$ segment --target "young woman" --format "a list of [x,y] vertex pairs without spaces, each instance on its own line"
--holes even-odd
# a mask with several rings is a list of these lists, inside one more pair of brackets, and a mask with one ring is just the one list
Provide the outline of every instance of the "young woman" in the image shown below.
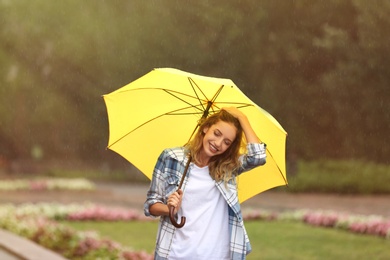
[[[161,216],[156,244],[155,259],[219,259],[244,259],[251,250],[251,246],[244,225],[237,194],[236,176],[257,166],[265,164],[266,154],[265,144],[261,143],[252,128],[246,116],[239,109],[228,107],[210,116],[201,123],[196,135],[190,143],[184,147],[171,148],[163,151],[156,164],[144,208],[146,216]],[[181,228],[175,228],[171,223],[169,217],[169,207],[174,207],[176,217],[186,216],[186,224]],[[191,157],[191,163],[184,180],[182,189],[177,191],[177,187],[183,174],[186,163]],[[240,154],[243,133],[247,142],[245,154]]]

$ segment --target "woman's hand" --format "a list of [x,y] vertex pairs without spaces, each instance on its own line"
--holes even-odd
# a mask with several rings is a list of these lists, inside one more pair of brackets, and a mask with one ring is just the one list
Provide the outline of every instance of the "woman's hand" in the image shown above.
[[167,202],[168,208],[173,207],[174,207],[174,215],[175,213],[176,215],[179,210],[180,209],[183,196],[183,191],[179,189],[179,190],[171,194],[168,198]]
[[244,132],[246,139],[248,143],[259,143],[261,142],[252,128],[248,119],[246,115],[240,110],[235,107],[223,107],[222,110],[224,110],[229,113],[233,116],[238,119]]
[[174,207],[174,214],[178,214],[177,213],[181,206],[181,202],[182,200],[183,194],[182,190],[178,190],[172,194],[168,197],[167,204],[163,204],[162,202],[158,202],[151,205],[150,204],[149,210],[152,216],[168,216],[169,214],[169,209],[170,207]]
[[235,107],[223,107],[222,110],[224,110],[235,117],[235,118],[239,119],[247,116],[240,110]]

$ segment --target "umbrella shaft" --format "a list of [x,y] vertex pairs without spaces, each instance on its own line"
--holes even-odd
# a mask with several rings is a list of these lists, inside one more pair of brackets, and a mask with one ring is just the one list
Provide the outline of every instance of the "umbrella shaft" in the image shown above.
[[182,186],[188,170],[189,166],[191,162],[191,155],[189,155],[189,157],[185,167],[185,169],[182,176],[180,183],[178,187],[178,190],[180,190]]
[[202,119],[204,119],[208,117],[209,111],[213,103],[212,101],[208,101],[207,106],[202,116]]

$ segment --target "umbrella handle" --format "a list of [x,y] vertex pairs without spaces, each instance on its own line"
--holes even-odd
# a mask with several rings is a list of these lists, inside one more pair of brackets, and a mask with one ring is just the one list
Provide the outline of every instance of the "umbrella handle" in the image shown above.
[[180,228],[183,227],[186,221],[186,218],[182,216],[181,219],[181,223],[177,223],[174,217],[174,207],[169,207],[169,217],[171,221],[171,222],[176,228]]
[[[177,223],[174,217],[174,211],[175,207],[170,206],[169,209],[169,217],[172,224],[173,225],[177,228],[181,228],[185,225],[186,219],[186,217],[182,216],[181,219],[181,224]],[[189,157],[185,167],[185,169],[181,179],[180,183],[178,187],[178,190],[181,189],[183,183],[189,167],[190,163],[192,159],[191,155],[189,153]]]

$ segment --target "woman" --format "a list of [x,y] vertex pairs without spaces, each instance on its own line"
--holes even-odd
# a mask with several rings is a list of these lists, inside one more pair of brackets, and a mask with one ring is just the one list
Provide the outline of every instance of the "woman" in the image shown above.
[[[266,154],[265,149],[265,144],[261,143],[252,128],[246,116],[238,108],[228,107],[210,116],[201,123],[196,135],[190,143],[184,147],[173,148],[164,150],[158,159],[153,175],[151,184],[144,207],[146,216],[161,216],[156,244],[155,259],[244,259],[251,250],[249,240],[244,225],[237,194],[237,188],[235,176],[265,163]],[[174,207],[176,216],[186,216],[186,223],[183,228],[177,229],[170,223],[169,216],[169,207]],[[183,174],[186,163],[189,159],[188,154],[192,160],[183,184],[182,190],[176,190]],[[243,133],[247,142],[247,153],[240,156],[241,141]]]

